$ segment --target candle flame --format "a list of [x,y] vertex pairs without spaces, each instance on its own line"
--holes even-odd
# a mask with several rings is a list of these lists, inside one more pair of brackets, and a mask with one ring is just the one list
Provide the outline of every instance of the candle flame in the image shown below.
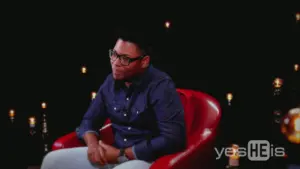
[[300,12],[299,12],[297,13],[296,14],[296,21],[300,21]]
[[283,80],[279,78],[275,78],[274,82],[273,83],[275,88],[280,88],[282,86],[283,82]]
[[15,112],[12,108],[9,112],[9,116],[12,117],[14,117],[15,116]]
[[47,105],[44,101],[41,105],[43,109],[46,109]]
[[84,66],[81,68],[81,72],[84,74],[87,72],[87,68]]
[[29,119],[29,123],[30,125],[34,125],[36,122],[36,121],[35,117],[30,117]]
[[294,70],[297,71],[299,70],[299,65],[297,64],[294,65]]
[[92,99],[95,99],[97,94],[96,92],[92,92],[91,95]]
[[170,22],[168,21],[165,22],[165,27],[168,28],[170,27]]
[[233,99],[233,94],[232,93],[228,93],[227,96],[227,100],[230,101]]

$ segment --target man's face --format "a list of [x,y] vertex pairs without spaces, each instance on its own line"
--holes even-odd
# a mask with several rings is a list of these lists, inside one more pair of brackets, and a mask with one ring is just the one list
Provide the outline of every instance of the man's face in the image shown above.
[[[114,47],[113,52],[113,57],[116,59],[111,59],[112,73],[114,79],[119,80],[126,80],[138,74],[145,66],[149,60],[148,56],[143,58],[132,62],[128,65],[125,63],[128,63],[128,59],[139,58],[142,54],[142,53],[138,47],[138,46],[133,43],[126,41],[121,40],[123,39],[118,39]],[[120,57],[115,57],[118,55]]]

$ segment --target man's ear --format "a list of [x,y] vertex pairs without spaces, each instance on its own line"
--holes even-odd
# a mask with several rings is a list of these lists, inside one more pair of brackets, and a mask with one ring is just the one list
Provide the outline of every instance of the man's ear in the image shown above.
[[146,55],[148,56],[145,56],[142,60],[142,68],[147,68],[149,66],[150,60],[150,56]]

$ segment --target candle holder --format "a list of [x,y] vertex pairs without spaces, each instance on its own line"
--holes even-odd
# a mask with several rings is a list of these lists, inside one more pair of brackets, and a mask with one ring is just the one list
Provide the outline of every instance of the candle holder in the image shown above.
[[274,82],[273,80],[273,84],[274,90],[273,95],[276,96],[280,95],[282,90],[283,80],[280,78],[275,78]]
[[49,150],[48,144],[44,144],[44,153],[47,153]]
[[277,124],[280,124],[282,116],[282,112],[279,110],[275,110],[273,113],[274,118],[274,122]]
[[231,93],[227,93],[226,97],[228,102],[228,105],[231,106],[231,103],[233,98],[233,94]]
[[12,123],[14,122],[15,116],[15,110],[11,109],[9,112],[9,117]]
[[42,102],[41,106],[43,110],[42,115],[42,136],[43,140],[46,140],[48,137],[48,127],[47,122],[45,109],[47,108],[47,104],[44,102]]
[[48,129],[46,117],[46,114],[43,114],[42,121],[42,136],[45,141],[48,137]]

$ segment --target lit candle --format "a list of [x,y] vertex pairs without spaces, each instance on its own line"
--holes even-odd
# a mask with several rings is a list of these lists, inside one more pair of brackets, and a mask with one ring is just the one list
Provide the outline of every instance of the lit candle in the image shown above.
[[96,92],[92,92],[91,95],[92,100],[96,98],[97,93]]
[[168,28],[170,27],[170,22],[168,21],[165,22],[165,27]]
[[228,93],[226,97],[228,101],[228,104],[231,105],[231,102],[233,98],[233,94],[232,93]]
[[299,69],[299,65],[297,64],[294,65],[294,70],[297,72]]
[[299,12],[297,13],[296,14],[296,21],[300,21],[300,12]]
[[15,112],[12,108],[9,112],[9,116],[11,120],[14,120],[15,114]]
[[283,80],[279,78],[275,78],[274,82],[273,83],[274,87],[276,88],[280,88],[282,86],[283,82]]
[[41,105],[42,109],[46,109],[47,108],[47,104],[44,102],[43,101]]
[[238,153],[240,152],[238,152],[239,146],[237,144],[233,144],[231,148],[232,153],[229,158],[229,166],[239,166],[239,159],[240,157]]
[[31,128],[34,128],[36,123],[36,121],[35,117],[30,117],[29,120],[29,124]]
[[81,71],[83,74],[87,73],[87,69],[84,65],[81,69]]
[[298,108],[294,108],[290,109],[286,116],[283,120],[281,124],[281,132],[285,135],[288,140],[289,141],[296,144],[300,144],[300,107]]

